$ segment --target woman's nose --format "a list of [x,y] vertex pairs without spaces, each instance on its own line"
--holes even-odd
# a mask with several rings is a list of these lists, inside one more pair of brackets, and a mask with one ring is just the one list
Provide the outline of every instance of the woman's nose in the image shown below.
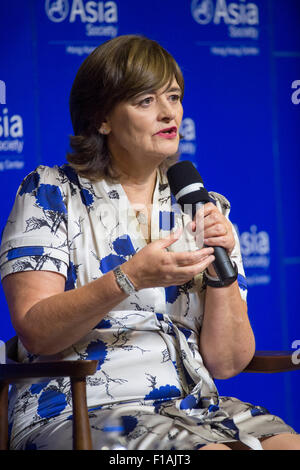
[[159,108],[158,117],[159,120],[168,122],[173,120],[175,118],[175,114],[174,110],[169,102],[163,102],[159,104]]

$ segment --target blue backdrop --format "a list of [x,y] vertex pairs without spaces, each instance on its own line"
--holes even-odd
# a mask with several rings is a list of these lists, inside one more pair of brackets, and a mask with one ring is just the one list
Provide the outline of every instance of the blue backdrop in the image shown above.
[[[299,349],[296,359],[300,361],[300,319],[297,294],[299,287],[300,247],[299,186],[300,62],[300,0],[236,0],[171,0],[143,2],[136,0],[96,1],[78,0],[2,0],[0,7],[0,161],[1,229],[8,217],[18,186],[25,175],[40,164],[52,165],[64,163],[72,130],[68,108],[69,93],[77,69],[86,56],[97,46],[106,40],[121,34],[143,34],[158,41],[174,55],[182,69],[186,83],[182,131],[184,138],[181,143],[182,159],[191,159],[198,168],[208,189],[223,193],[232,203],[231,219],[238,230],[249,288],[248,301],[250,318],[256,337],[257,349]],[[229,380],[217,382],[221,394],[234,396],[264,406],[274,413],[280,415],[300,433],[300,407],[298,396],[300,374],[295,372],[270,375],[242,374]],[[4,296],[1,290],[1,338],[5,340],[14,334]]]

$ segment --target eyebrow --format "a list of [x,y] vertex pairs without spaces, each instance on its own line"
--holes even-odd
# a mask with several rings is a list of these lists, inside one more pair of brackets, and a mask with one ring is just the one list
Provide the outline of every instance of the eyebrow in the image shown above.
[[[139,93],[133,97],[132,98],[133,100],[138,99],[143,96],[149,94],[156,94],[157,90],[153,89],[149,89]],[[178,86],[171,86],[170,88],[166,88],[163,92],[164,93],[177,92],[181,95],[182,95],[182,91],[180,87]]]
[[172,87],[167,89],[163,92],[177,92],[182,93],[182,91],[180,87],[178,86],[174,86]]

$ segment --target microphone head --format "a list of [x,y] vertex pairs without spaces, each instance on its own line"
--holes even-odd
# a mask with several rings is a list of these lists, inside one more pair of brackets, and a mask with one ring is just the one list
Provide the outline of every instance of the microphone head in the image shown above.
[[204,187],[203,181],[199,173],[191,161],[184,160],[186,161],[181,161],[175,164],[167,170],[167,176],[172,194],[174,195],[177,201],[182,207],[186,204],[190,204],[205,203],[210,201],[209,195],[207,191]]

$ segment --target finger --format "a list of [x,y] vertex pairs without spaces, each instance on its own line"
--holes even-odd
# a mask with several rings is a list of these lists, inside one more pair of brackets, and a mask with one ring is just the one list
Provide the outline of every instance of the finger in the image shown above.
[[214,225],[205,229],[204,232],[204,239],[216,237],[220,237],[228,235],[228,231],[227,226],[224,225],[220,223],[218,223]]
[[196,226],[195,231],[196,235],[201,236],[202,232],[204,232],[204,237],[207,238],[214,236],[220,236],[225,235],[228,231],[228,227],[227,229],[228,224],[227,220],[214,205],[214,209],[210,211],[208,215],[204,216],[204,212],[197,212],[195,220]]
[[202,205],[197,211],[194,219],[195,225],[195,229],[196,235],[200,232],[198,231],[203,231],[204,227],[204,220],[205,218],[204,213],[205,215],[204,209],[204,205]]
[[207,203],[203,205],[204,215],[205,217],[215,211],[219,212],[219,211],[216,205],[210,202]]
[[213,247],[208,247],[200,250],[198,250],[191,252],[172,253],[172,257],[173,261],[176,265],[176,266],[181,267],[191,266],[192,265],[197,264],[211,255],[214,251]]
[[214,246],[222,246],[228,242],[228,239],[225,237],[219,236],[221,237],[210,237],[204,238],[204,243],[205,245]]
[[204,217],[204,221],[203,223],[204,229],[206,229],[210,227],[212,227],[217,224],[221,224],[225,225],[226,224],[226,220],[222,214],[217,210],[218,211],[212,211],[207,215]]
[[202,248],[204,244],[204,229],[198,224],[197,226],[196,221],[193,221],[189,223],[188,228],[189,232],[194,238],[196,245],[198,248]]
[[226,237],[213,237],[204,239],[204,243],[205,245],[213,247],[214,246],[219,246],[224,248],[229,252],[231,252],[234,246],[234,241],[233,241],[229,238],[225,236]]
[[215,257],[214,255],[210,255],[197,265],[198,272],[194,275],[201,273],[199,272],[203,272],[206,269],[215,261]]
[[181,235],[183,230],[182,228],[178,228],[175,232],[173,232],[167,237],[158,241],[158,242],[162,248],[166,248],[173,244],[174,243],[179,239]]
[[191,279],[198,274],[202,272],[210,266],[215,260],[215,259],[214,255],[209,255],[198,263],[192,266],[179,268],[176,269],[180,269],[183,274],[185,272],[186,279]]

